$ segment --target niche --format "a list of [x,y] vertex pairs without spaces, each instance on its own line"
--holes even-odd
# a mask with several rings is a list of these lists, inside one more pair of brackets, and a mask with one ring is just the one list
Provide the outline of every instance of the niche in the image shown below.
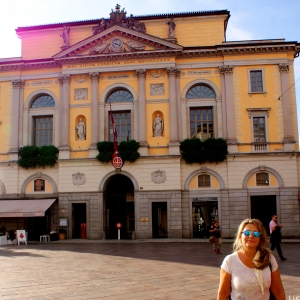
[[75,140],[77,141],[81,141],[86,140],[86,118],[82,115],[80,115],[76,117],[75,122]]

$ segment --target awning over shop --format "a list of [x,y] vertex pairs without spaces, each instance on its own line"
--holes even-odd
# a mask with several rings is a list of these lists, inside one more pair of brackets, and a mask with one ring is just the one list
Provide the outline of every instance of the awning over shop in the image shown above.
[[45,216],[45,211],[54,203],[56,199],[34,199],[30,200],[0,200],[0,217],[36,217]]

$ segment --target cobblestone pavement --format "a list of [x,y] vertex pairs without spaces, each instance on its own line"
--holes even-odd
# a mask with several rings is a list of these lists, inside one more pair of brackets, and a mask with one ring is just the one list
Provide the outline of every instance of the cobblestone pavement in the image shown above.
[[[53,243],[49,242],[25,245],[13,245],[0,247],[0,300],[29,299],[112,299],[158,299],[162,300],[173,299],[216,299],[219,280],[219,267],[225,255],[231,253],[231,243],[223,243],[221,255],[212,254],[212,245],[208,243],[153,243],[149,242],[139,243],[134,242],[130,243],[89,243],[81,244]],[[282,244],[283,252],[288,259],[284,262],[279,261],[279,267],[288,300],[300,299],[300,271],[299,244]],[[277,251],[274,256],[278,259]]]

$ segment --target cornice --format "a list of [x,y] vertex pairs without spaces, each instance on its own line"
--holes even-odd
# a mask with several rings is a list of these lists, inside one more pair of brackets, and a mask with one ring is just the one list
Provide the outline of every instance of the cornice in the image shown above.
[[[95,55],[77,56],[73,56],[54,59],[53,58],[42,60],[33,61],[19,60],[19,59],[15,61],[11,60],[3,62],[0,61],[0,71],[25,70],[31,69],[54,68],[61,68],[63,63],[84,63],[104,61],[115,61],[119,59],[138,59],[157,58],[168,57],[183,58],[190,57],[188,58],[199,57],[222,57],[228,55],[274,53],[291,51],[294,52],[294,56],[297,57],[300,51],[300,45],[296,44],[292,45],[287,43],[286,44],[274,45],[249,46],[245,45],[231,45],[225,46],[203,47],[183,48],[183,50],[179,49],[169,49],[149,51],[126,52],[118,53],[111,53]],[[235,65],[244,64],[245,60],[241,61],[230,62],[231,65]],[[220,64],[214,62],[214,66],[219,66]],[[284,60],[280,60],[279,63],[284,63]],[[181,65],[179,62],[181,69],[185,64]],[[269,63],[273,63],[271,59]]]

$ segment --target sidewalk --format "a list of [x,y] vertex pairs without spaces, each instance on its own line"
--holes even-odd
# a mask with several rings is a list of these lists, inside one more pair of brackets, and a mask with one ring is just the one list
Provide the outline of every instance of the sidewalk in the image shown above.
[[[109,243],[209,243],[208,239],[181,239],[173,238],[175,239],[169,238],[171,239],[145,239],[127,240],[123,239],[119,240],[115,239],[97,240],[81,239],[70,239],[64,240],[52,241],[49,243],[70,244],[88,244]],[[281,243],[285,244],[290,243],[300,243],[300,239],[282,239]],[[224,243],[233,243],[235,239],[222,239],[223,244]],[[29,243],[41,243],[39,242],[30,242],[29,240]]]

